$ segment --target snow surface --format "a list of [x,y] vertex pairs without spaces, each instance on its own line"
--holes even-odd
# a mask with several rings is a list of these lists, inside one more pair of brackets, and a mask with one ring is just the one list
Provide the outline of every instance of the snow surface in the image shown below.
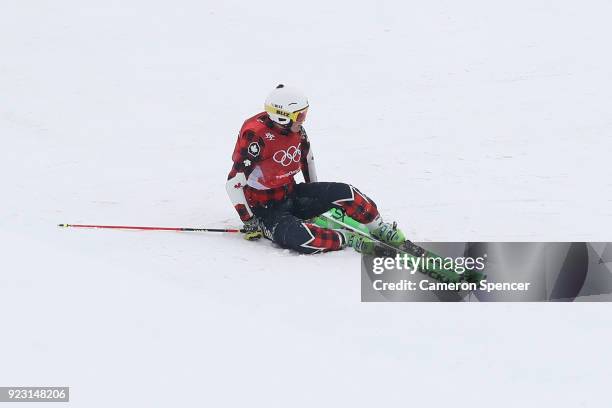
[[281,2],[108,0],[103,2],[7,0],[0,3],[0,173],[2,189],[0,228],[0,317],[0,385],[70,385],[72,407],[256,406],[260,407],[377,406],[609,407],[606,389],[612,379],[610,344],[612,316],[608,304],[360,304],[359,255],[350,251],[307,257],[284,251],[267,242],[247,243],[236,235],[58,229],[56,223],[88,223],[215,227],[240,225],[223,188],[235,139],[243,119],[261,110],[265,94],[280,81],[306,90],[311,104],[307,125],[321,179],[351,182],[375,199],[386,218],[398,220],[414,240],[612,241],[612,184],[610,180],[612,67],[610,52],[612,2],[606,1],[348,1]]

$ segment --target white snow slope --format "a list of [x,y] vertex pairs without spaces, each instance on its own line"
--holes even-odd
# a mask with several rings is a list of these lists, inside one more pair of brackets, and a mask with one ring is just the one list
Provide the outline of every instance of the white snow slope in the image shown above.
[[306,90],[311,106],[307,124],[322,180],[351,182],[376,200],[386,218],[398,220],[414,240],[611,241],[612,59],[610,52],[612,2],[606,1],[344,1],[281,2],[108,0],[104,2],[7,0],[0,2],[0,175],[2,183],[0,223],[0,385],[71,385],[71,406],[84,407],[311,407],[316,406],[609,407],[611,314],[608,304],[360,304],[359,255],[348,251],[308,257],[281,250],[269,242],[246,243],[237,235],[59,229],[57,223],[93,223],[172,226],[236,226],[240,223],[224,191],[233,145],[243,119],[262,110],[264,96],[280,81]]

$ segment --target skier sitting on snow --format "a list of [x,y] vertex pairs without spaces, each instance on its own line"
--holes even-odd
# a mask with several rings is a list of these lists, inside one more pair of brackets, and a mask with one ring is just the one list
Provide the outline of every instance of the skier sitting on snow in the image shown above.
[[[295,89],[278,84],[265,101],[265,111],[246,120],[241,128],[232,157],[233,163],[226,186],[228,194],[244,225],[246,239],[257,239],[264,235],[282,247],[292,249],[305,254],[337,250],[350,246],[360,252],[373,253],[375,244],[370,238],[352,231],[323,228],[307,221],[333,208],[341,209],[345,214],[366,226],[373,237],[396,247],[406,240],[404,235],[394,224],[383,221],[374,202],[350,184],[317,181],[312,151],[307,135],[303,127],[309,105],[306,97]],[[303,172],[305,183],[296,184],[294,177],[299,171]]]

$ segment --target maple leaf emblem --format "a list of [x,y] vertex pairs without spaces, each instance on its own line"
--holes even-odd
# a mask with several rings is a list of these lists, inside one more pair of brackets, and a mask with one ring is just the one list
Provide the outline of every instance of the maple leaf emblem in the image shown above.
[[256,142],[252,142],[248,147],[248,151],[251,156],[256,157],[259,155],[260,151],[260,147],[258,143]]

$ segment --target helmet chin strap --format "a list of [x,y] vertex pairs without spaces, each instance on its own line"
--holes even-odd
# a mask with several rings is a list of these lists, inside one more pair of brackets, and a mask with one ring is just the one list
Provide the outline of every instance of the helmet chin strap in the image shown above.
[[290,133],[293,122],[290,120],[287,125],[282,125],[282,127],[281,134],[286,135]]
[[291,126],[293,125],[293,121],[290,120],[287,124],[281,124],[271,121],[273,123],[280,128],[280,133],[283,135],[288,135],[291,131]]
[[287,135],[291,132],[291,128],[293,124],[293,121],[291,120],[286,124],[280,124],[276,122],[272,121],[268,116],[268,120],[269,126],[276,127],[280,128],[280,133],[283,135]]

